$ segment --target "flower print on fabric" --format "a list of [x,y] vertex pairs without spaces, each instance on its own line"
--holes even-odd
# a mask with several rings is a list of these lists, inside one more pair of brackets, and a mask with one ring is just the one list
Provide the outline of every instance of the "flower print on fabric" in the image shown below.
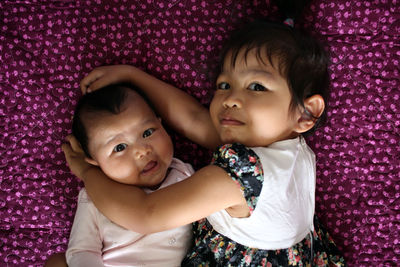
[[246,200],[249,207],[250,213],[252,213],[257,203],[264,181],[263,172],[261,161],[254,151],[237,142],[233,144],[226,144],[219,147],[218,150],[213,153],[213,158],[211,163],[224,169],[239,186],[243,193],[243,195]]
[[221,267],[256,267],[261,266],[266,267],[307,266],[326,267],[324,266],[346,267],[347,265],[343,257],[329,234],[315,215],[314,220],[314,230],[312,235],[309,235],[300,242],[289,248],[277,250],[265,250],[247,247],[240,244],[215,231],[209,222],[205,219],[194,224],[195,247],[190,250],[180,266],[200,267],[212,267],[216,266]]
[[[314,230],[313,235],[309,235],[300,242],[289,248],[277,250],[265,250],[248,247],[236,242],[216,231],[206,219],[201,220],[195,223],[193,227],[195,241],[194,246],[189,251],[182,263],[181,266],[203,267],[210,266],[232,267],[245,266],[332,266],[340,267],[347,265],[344,260],[332,239],[315,216],[314,219]],[[254,210],[263,185],[263,171],[260,160],[254,151],[240,144],[235,143],[221,146],[213,155],[213,164],[222,168],[236,181],[241,188],[250,209]]]

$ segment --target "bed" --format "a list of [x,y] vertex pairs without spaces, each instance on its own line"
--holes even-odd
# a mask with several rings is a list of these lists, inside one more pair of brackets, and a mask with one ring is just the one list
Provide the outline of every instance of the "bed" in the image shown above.
[[[255,18],[268,17],[279,19],[276,6],[269,0],[240,1],[236,0],[137,0],[25,0],[0,1],[0,155],[0,266],[41,266],[51,254],[65,251],[76,206],[77,194],[83,184],[69,172],[60,146],[70,132],[73,110],[80,96],[79,81],[96,66],[115,64],[133,64],[191,94],[205,104],[209,103],[213,93],[212,80],[221,46],[232,30]],[[400,266],[400,78],[399,71],[400,49],[400,2],[396,0],[353,1],[347,0],[330,1],[314,0],[297,23],[311,31],[326,46],[331,56],[331,88],[327,122],[308,142],[317,155],[317,178],[316,211],[351,266]],[[176,156],[198,168],[208,163],[210,152],[171,132],[175,144]]]

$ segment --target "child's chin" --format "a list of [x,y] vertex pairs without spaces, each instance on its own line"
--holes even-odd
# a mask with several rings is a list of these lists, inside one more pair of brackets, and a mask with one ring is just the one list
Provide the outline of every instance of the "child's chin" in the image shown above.
[[237,138],[230,137],[223,137],[225,138],[221,138],[221,139],[224,145],[225,144],[239,143],[241,142],[236,139]]
[[159,189],[159,188],[162,184],[164,180],[162,180],[158,183],[150,186],[145,187],[147,188],[154,191],[155,190]]
[[150,184],[145,187],[151,190],[157,190],[162,184],[168,175],[167,169],[166,171],[161,173],[159,173],[163,175],[159,175],[161,176],[156,178],[158,179],[154,179],[154,181]]

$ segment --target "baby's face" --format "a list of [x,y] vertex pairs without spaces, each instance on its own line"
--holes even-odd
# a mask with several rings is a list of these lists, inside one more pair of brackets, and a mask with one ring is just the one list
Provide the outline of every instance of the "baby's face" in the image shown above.
[[116,115],[107,113],[86,116],[84,120],[87,130],[89,142],[89,150],[93,159],[86,159],[90,163],[99,166],[108,177],[121,183],[134,185],[144,187],[153,187],[159,185],[165,177],[173,155],[173,148],[171,139],[163,127],[159,119],[145,101],[137,93],[130,91],[125,102],[121,113]]

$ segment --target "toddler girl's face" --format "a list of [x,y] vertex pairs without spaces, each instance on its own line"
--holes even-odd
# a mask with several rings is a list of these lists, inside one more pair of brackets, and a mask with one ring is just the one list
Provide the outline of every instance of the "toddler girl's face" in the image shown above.
[[244,51],[240,51],[234,67],[231,63],[231,54],[228,53],[224,61],[223,69],[217,80],[217,89],[210,106],[210,113],[213,123],[217,130],[223,143],[229,143],[238,142],[248,146],[266,146],[278,141],[296,137],[298,135],[294,130],[297,120],[294,113],[289,108],[291,101],[291,95],[286,81],[280,74],[278,70],[271,66],[265,54],[263,55],[264,62],[257,58],[255,50],[251,50],[245,57]]
[[147,103],[136,93],[130,90],[123,106],[122,112],[116,115],[108,113],[97,114],[93,115],[88,114],[84,119],[88,134],[89,144],[89,150],[93,158],[86,160],[90,163],[99,166],[107,176],[114,180],[122,183],[151,188],[160,184],[165,177],[173,156],[173,149],[172,142],[161,123]]

